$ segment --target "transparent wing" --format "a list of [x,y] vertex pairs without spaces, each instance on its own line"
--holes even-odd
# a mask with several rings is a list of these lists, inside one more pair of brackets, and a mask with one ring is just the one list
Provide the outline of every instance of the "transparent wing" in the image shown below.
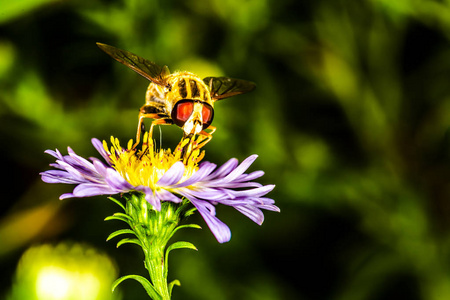
[[249,81],[239,79],[235,79],[226,77],[207,77],[203,79],[203,80],[208,87],[210,87],[211,97],[215,100],[220,100],[229,97],[249,92],[256,88],[256,84]]
[[105,44],[101,43],[97,43],[98,47],[109,55],[116,60],[130,68],[142,76],[151,81],[157,84],[161,85],[165,85],[165,78],[170,72],[167,66],[160,67],[156,64],[125,50],[119,49],[115,47]]

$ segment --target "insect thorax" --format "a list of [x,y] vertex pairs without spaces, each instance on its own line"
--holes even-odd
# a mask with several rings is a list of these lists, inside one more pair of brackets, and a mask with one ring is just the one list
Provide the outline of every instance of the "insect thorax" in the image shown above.
[[166,81],[167,85],[165,86],[158,85],[154,83],[150,83],[146,95],[146,104],[151,105],[164,106],[167,112],[170,112],[175,104],[179,101],[185,99],[191,99],[205,102],[213,106],[209,90],[205,83],[197,76],[189,72],[177,72],[179,73],[174,73],[167,76]]

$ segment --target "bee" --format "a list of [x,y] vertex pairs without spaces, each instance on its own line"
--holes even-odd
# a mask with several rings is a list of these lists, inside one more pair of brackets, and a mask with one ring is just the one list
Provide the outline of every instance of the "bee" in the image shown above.
[[150,81],[146,94],[145,104],[139,110],[136,142],[133,146],[134,149],[139,143],[145,117],[153,119],[149,132],[151,138],[154,126],[175,124],[183,130],[183,138],[189,138],[200,135],[204,137],[197,147],[201,148],[212,139],[212,135],[217,128],[211,125],[214,117],[214,105],[216,101],[252,91],[256,86],[253,82],[226,77],[207,77],[203,79],[190,72],[180,72],[170,73],[168,66],[162,67],[152,62],[127,51],[105,44],[97,43],[98,47],[119,62],[125,65]]

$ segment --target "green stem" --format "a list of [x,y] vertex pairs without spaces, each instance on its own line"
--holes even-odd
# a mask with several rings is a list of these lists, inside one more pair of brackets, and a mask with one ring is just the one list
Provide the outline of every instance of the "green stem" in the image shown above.
[[144,263],[146,267],[149,272],[150,277],[155,289],[159,293],[163,300],[170,300],[170,296],[168,287],[167,278],[164,274],[167,274],[166,269],[165,271],[166,265],[164,262],[164,249],[154,249],[146,253],[145,257],[145,261]]
[[160,211],[156,211],[145,199],[143,194],[132,194],[126,197],[127,203],[125,208],[126,214],[130,216],[132,220],[130,224],[138,239],[141,243],[145,257],[144,264],[149,273],[151,282],[154,288],[161,297],[162,300],[170,300],[170,292],[167,280],[167,265],[165,261],[165,253],[167,244],[174,233],[179,223],[184,215],[181,209],[179,209],[180,205],[168,202],[163,202]]
[[[142,247],[145,256],[144,265],[149,273],[150,281],[138,275],[127,275],[120,278],[113,284],[113,289],[119,284],[127,279],[134,279],[141,283],[146,290],[149,296],[155,300],[170,300],[172,288],[176,284],[180,285],[178,280],[173,281],[169,286],[167,281],[168,267],[167,261],[169,252],[176,249],[190,249],[197,250],[193,244],[183,241],[176,242],[167,247],[167,245],[172,236],[180,229],[185,228],[200,228],[200,226],[193,224],[187,224],[179,226],[180,221],[193,213],[193,208],[189,209],[190,205],[187,200],[179,204],[168,202],[161,202],[161,211],[156,211],[145,199],[143,193],[129,193],[122,196],[127,201],[125,206],[118,204],[125,210],[125,214],[121,213],[117,213],[112,216],[106,218],[105,220],[120,220],[125,222],[129,225],[131,230],[127,229],[118,230],[109,235],[108,240],[120,235],[127,234],[134,234],[137,238],[125,238],[118,242],[118,246],[127,243],[137,244]],[[115,202],[118,203],[116,199],[111,199]]]

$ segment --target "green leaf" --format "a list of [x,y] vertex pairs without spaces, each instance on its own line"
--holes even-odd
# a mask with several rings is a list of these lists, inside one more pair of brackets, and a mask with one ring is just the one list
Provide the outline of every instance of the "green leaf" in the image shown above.
[[118,205],[125,211],[125,208],[123,204],[118,200],[112,197],[108,197],[108,199],[112,201]]
[[181,286],[181,284],[179,280],[173,280],[173,281],[169,283],[168,288],[169,290],[169,294],[171,297],[173,288],[175,285],[180,286]]
[[106,240],[107,241],[108,241],[117,236],[123,234],[132,234],[136,235],[137,234],[133,231],[129,229],[120,229],[122,230],[118,230],[110,234]]
[[168,260],[169,252],[176,249],[192,249],[197,251],[198,250],[192,243],[183,241],[179,241],[172,244],[167,248],[165,255],[165,263],[164,261],[165,267],[165,275],[164,273],[165,278],[167,278],[168,266]]
[[175,228],[171,234],[170,235],[168,239],[168,240],[179,230],[185,228],[191,228],[198,229],[202,229],[201,226],[200,226],[196,224],[187,224],[185,225],[181,225]]
[[184,199],[181,206],[180,205],[176,211],[176,214],[182,215],[184,218],[189,216],[193,214],[197,209],[197,208],[190,203],[190,201],[185,198],[182,199]]
[[117,243],[117,248],[124,244],[128,244],[126,243],[132,244],[136,244],[140,246],[141,247],[143,247],[142,243],[137,239],[127,238],[125,238],[121,240]]
[[121,213],[116,213],[111,216],[106,217],[104,220],[104,221],[113,220],[120,220],[125,222],[131,226],[132,226],[133,219],[129,216],[125,214]]
[[104,221],[114,220],[118,220],[122,221],[126,223],[130,226],[133,226],[131,225],[129,220],[121,217],[115,216],[109,216],[105,218]]
[[137,275],[127,275],[122,277],[121,277],[114,282],[112,286],[112,291],[114,291],[117,286],[122,282],[127,279],[133,279],[139,282],[144,288],[149,296],[154,300],[162,300],[162,298],[158,293],[150,282],[145,278],[141,276]]
[[172,244],[168,247],[166,251],[166,255],[168,255],[169,252],[176,249],[189,249],[198,250],[192,243],[183,241],[179,241]]
[[202,229],[202,227],[200,225],[196,224],[184,224],[186,225],[181,225],[177,227],[174,231],[176,231],[180,229],[187,228]]
[[114,213],[113,216],[117,216],[122,217],[129,220],[129,221],[133,221],[133,218],[130,216],[126,214],[122,213]]
[[187,217],[194,214],[197,209],[198,208],[194,207],[190,209],[185,212],[184,216]]

